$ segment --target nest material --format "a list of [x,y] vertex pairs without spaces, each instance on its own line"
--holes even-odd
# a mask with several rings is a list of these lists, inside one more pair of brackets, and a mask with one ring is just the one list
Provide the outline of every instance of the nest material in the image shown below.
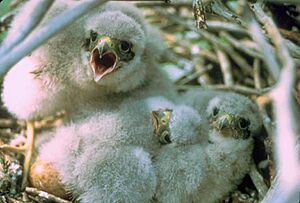
[[[247,176],[239,187],[220,202],[245,203],[259,202],[264,196],[266,192],[266,186],[270,186],[275,176],[275,170],[273,152],[274,122],[273,107],[267,94],[277,81],[276,75],[270,73],[270,69],[268,69],[263,51],[259,48],[260,44],[249,31],[249,23],[243,5],[243,1],[206,1],[197,8],[196,22],[198,27],[203,28],[207,25],[208,29],[202,30],[197,29],[194,18],[192,4],[188,1],[171,1],[171,5],[157,2],[149,3],[139,3],[138,5],[143,8],[146,18],[162,30],[166,41],[171,51],[166,55],[161,67],[168,72],[177,86],[179,91],[202,87],[209,89],[218,89],[238,92],[249,96],[259,105],[261,113],[264,118],[264,128],[260,138],[256,142],[254,154],[255,166],[259,173]],[[273,48],[273,57],[277,59],[276,41],[272,41],[273,36],[271,32],[270,23],[266,17],[272,16],[282,36],[288,41],[287,45],[290,53],[298,68],[300,67],[300,58],[299,54],[300,38],[300,5],[286,4],[267,4],[262,8],[258,3],[250,5],[257,20],[264,29],[264,35],[268,44]],[[20,179],[22,175],[22,157],[15,154],[6,154],[0,153],[0,202],[68,202],[52,195],[27,187],[22,193],[20,189]],[[4,119],[0,121],[0,142],[8,143],[13,139],[23,138],[24,121],[12,120],[4,109],[0,109],[0,113]],[[296,85],[293,90],[293,94],[298,109],[300,102],[300,69],[296,69]],[[11,19],[11,13],[0,20],[0,32],[6,32]],[[60,125],[61,119],[54,125],[49,125],[49,117],[40,122],[39,129]]]

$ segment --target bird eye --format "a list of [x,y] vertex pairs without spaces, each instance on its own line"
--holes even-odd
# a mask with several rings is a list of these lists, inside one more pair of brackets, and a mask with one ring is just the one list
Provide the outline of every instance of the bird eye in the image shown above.
[[216,106],[213,110],[213,114],[211,115],[216,116],[217,116],[218,112],[219,114],[219,110]]
[[248,119],[240,118],[239,121],[239,125],[240,129],[244,129],[248,128],[249,124],[250,126],[250,121]]
[[90,38],[93,42],[94,41],[97,39],[98,33],[92,30],[90,30]]
[[167,124],[167,122],[165,118],[162,118],[161,121],[162,124],[165,125]]
[[119,46],[119,50],[124,53],[125,53],[129,52],[131,48],[131,44],[129,42],[125,41],[121,41],[120,45]]

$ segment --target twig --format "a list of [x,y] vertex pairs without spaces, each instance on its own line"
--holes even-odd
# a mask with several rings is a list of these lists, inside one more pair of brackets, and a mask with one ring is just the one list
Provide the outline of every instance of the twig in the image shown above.
[[[293,60],[290,55],[280,34],[272,19],[265,14],[263,10],[261,1],[259,1],[253,5],[257,15],[263,23],[271,39],[275,46],[278,53],[277,55],[283,67],[277,86],[271,91],[270,96],[273,100],[274,112],[277,121],[276,132],[276,148],[275,153],[277,160],[278,177],[272,187],[267,196],[263,201],[265,203],[278,202],[282,203],[289,202],[299,202],[298,195],[300,183],[300,165],[298,161],[298,153],[296,149],[296,133],[294,130],[293,122],[296,122],[296,118],[293,113],[295,112],[293,101],[293,90],[295,82],[295,66]],[[264,58],[270,57],[269,54],[264,53]],[[260,32],[259,28],[255,31]],[[251,20],[252,24],[255,21]]]
[[229,60],[226,54],[222,51],[216,46],[214,48],[217,54],[218,60],[219,58],[219,62],[221,69],[221,70],[223,74],[223,79],[226,86],[232,86],[234,84],[230,61]]
[[255,87],[256,89],[260,89],[262,86],[260,74],[261,67],[260,64],[260,60],[256,58],[254,60],[253,70],[253,74]]
[[244,10],[245,15],[244,18],[246,19],[244,20],[248,22],[248,28],[249,30],[252,34],[252,39],[256,42],[257,42],[260,47],[263,57],[264,55],[263,59],[273,80],[274,80],[278,79],[280,71],[280,68],[276,60],[274,52],[271,47],[271,46],[266,40],[262,32],[260,27],[253,17],[250,10],[249,11],[248,6],[245,6],[245,12]]
[[218,31],[222,30],[226,31],[231,32],[242,34],[246,34],[245,35],[248,33],[246,29],[245,29],[239,25],[233,23],[227,22],[218,21],[214,20],[208,20],[207,23],[209,32],[210,31],[214,31],[214,30]]
[[246,27],[246,25],[240,17],[235,13],[234,13],[231,11],[226,7],[223,4],[220,0],[214,0],[216,1],[212,1],[210,7],[213,12],[221,16],[230,21],[231,21],[235,22],[244,27]]
[[49,39],[55,34],[70,24],[84,14],[94,8],[103,4],[109,0],[87,0],[79,5],[65,11],[61,15],[57,16],[50,20],[48,24],[42,27],[38,30],[29,36],[22,42],[1,58],[0,65],[1,69],[0,70],[0,75],[4,75],[9,69],[9,68],[15,64],[21,59]]
[[285,44],[285,47],[286,45],[292,57],[299,59],[300,59],[300,47],[295,44],[289,40],[284,40]]
[[[217,90],[232,91],[243,94],[248,95],[262,95],[270,91],[272,89],[270,88],[255,89],[239,85],[234,85],[229,87],[224,85],[208,85],[201,88],[208,89]],[[199,88],[199,86],[185,85],[181,86],[178,86],[177,89],[180,90],[187,90],[192,89]]]
[[294,41],[296,43],[297,43],[298,46],[300,46],[300,34],[296,32],[291,31],[283,29],[279,29],[280,33],[286,38],[289,40]]
[[39,189],[28,187],[27,186],[25,190],[28,194],[32,195],[37,196],[46,200],[50,202],[57,203],[71,203],[71,202],[60,198],[46,192],[38,190]]
[[190,75],[189,74],[186,78],[179,80],[178,80],[174,82],[178,85],[184,85],[193,80],[201,76],[206,73],[213,68],[211,67],[213,66],[206,66],[208,67],[204,67],[199,70],[198,70],[194,73]]
[[254,161],[251,166],[251,169],[249,174],[255,186],[258,191],[259,195],[259,199],[263,199],[263,197],[267,194],[268,188],[264,182],[264,180],[263,178],[257,170]]
[[229,34],[225,32],[221,31],[220,34],[220,36],[224,37],[229,43],[233,45],[233,47],[234,47],[239,50],[242,51],[250,56],[253,56],[251,57],[262,59],[262,55],[254,50],[250,49],[249,48],[249,47],[244,46],[244,45],[234,38]]
[[39,1],[35,1],[35,5],[31,5],[35,8],[33,8],[34,12],[28,13],[27,19],[22,19],[27,23],[20,25],[18,32],[15,32],[13,37],[9,41],[5,41],[0,50],[0,58],[1,58],[12,49],[15,45],[19,43],[26,38],[29,34],[40,22],[51,6],[54,1],[55,0],[47,0]]
[[205,50],[201,50],[199,53],[200,57],[206,58],[211,61],[215,63],[218,63],[218,59],[216,55],[215,54],[215,53]]
[[264,0],[264,2],[268,2],[280,4],[288,3],[291,4],[300,4],[299,0]]
[[211,33],[207,32],[206,30],[202,30],[200,31],[194,26],[186,23],[185,20],[180,19],[179,17],[165,12],[165,11],[159,8],[155,8],[155,11],[159,13],[159,14],[180,25],[190,30],[197,32],[200,36],[204,38],[213,44],[216,45],[225,51],[239,66],[244,72],[245,73],[251,75],[252,73],[252,68],[245,59],[238,54],[232,47],[228,45],[224,45],[220,40],[220,39]]

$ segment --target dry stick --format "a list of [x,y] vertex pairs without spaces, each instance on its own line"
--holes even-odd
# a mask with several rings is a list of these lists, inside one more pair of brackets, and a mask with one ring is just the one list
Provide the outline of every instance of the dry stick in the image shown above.
[[212,52],[205,50],[201,50],[199,54],[201,56],[199,57],[205,58],[215,63],[218,63],[218,59],[216,55]]
[[198,33],[199,35],[207,40],[211,43],[218,46],[219,47],[229,55],[239,66],[243,71],[244,73],[248,74],[252,74],[252,68],[245,59],[238,54],[231,46],[224,45],[215,35],[204,30],[199,31],[197,28],[192,25],[186,23],[185,20],[180,19],[179,17],[166,12],[163,10],[159,8],[155,8],[155,11],[159,13],[161,15],[178,24],[188,29]]
[[[265,183],[262,176],[260,174],[257,170],[257,169],[254,162],[253,162],[251,167],[250,174],[249,174],[252,180],[258,191],[259,195],[259,198],[261,201],[266,194],[268,190],[268,188]],[[260,68],[260,60],[256,58],[254,60],[253,76],[254,74],[254,84],[256,89],[260,89],[262,86],[261,87]],[[261,106],[259,106],[261,115],[263,116],[263,124],[265,127],[266,129],[266,121],[267,121],[264,116],[265,116],[265,111],[262,112]],[[270,137],[270,134],[269,135]]]
[[212,1],[210,7],[213,12],[221,16],[230,21],[236,22],[244,27],[246,27],[246,25],[240,17],[235,13],[231,11],[226,7],[223,4],[220,0],[214,0],[216,1]]
[[214,30],[218,31],[222,30],[230,32],[232,32],[240,34],[244,34],[244,35],[248,34],[248,31],[239,25],[233,23],[227,22],[218,21],[214,20],[209,20],[207,21],[208,29],[209,30],[215,31]]
[[14,34],[13,38],[8,41],[5,41],[0,50],[0,58],[1,58],[7,53],[16,45],[25,39],[29,34],[40,22],[51,6],[54,1],[55,0],[47,0],[39,1],[41,0],[35,0],[35,5],[31,5],[35,8],[33,8],[34,12],[31,12],[27,18],[28,19],[23,19],[26,23],[19,26],[18,31],[19,32],[14,33]]
[[259,198],[260,200],[264,197],[268,190],[268,188],[264,182],[264,180],[263,178],[258,171],[254,162],[254,160],[251,165],[250,173],[249,174],[255,186],[258,191],[259,195]]
[[37,196],[41,198],[45,199],[50,202],[57,203],[71,203],[71,202],[60,198],[46,192],[38,190],[39,189],[28,187],[27,186],[25,190],[26,192],[27,193],[31,195],[36,196]]
[[252,39],[259,45],[262,52],[263,58],[264,61],[268,70],[271,75],[272,80],[276,80],[278,78],[280,70],[280,68],[276,60],[275,56],[274,51],[272,51],[271,45],[267,42],[257,22],[256,22],[253,18],[248,20],[251,21],[248,25],[249,30],[252,34]]
[[223,31],[221,31],[220,34],[221,37],[223,37],[231,44],[237,49],[247,54],[252,57],[262,59],[262,55],[256,51],[251,49],[249,49],[249,47],[244,46],[244,45],[234,38],[229,34]]
[[288,3],[293,4],[300,4],[299,0],[264,0],[264,2],[268,2],[280,4]]
[[7,138],[12,136],[13,134],[11,130],[12,129],[0,129],[0,139],[2,137],[3,139],[3,137]]
[[290,52],[291,56],[299,60],[300,58],[300,47],[298,46],[294,43],[289,40],[284,40],[285,44]]
[[79,5],[65,11],[60,15],[55,17],[49,21],[49,23],[45,25],[35,32],[29,36],[22,42],[18,45],[13,48],[10,52],[6,54],[1,58],[0,65],[0,75],[4,75],[8,71],[10,67],[14,65],[25,56],[31,52],[49,39],[58,32],[92,9],[108,1],[109,0],[87,0]]
[[260,64],[260,60],[257,58],[255,58],[254,61],[253,68],[254,66],[253,70],[254,84],[256,89],[260,89],[262,86],[262,84],[260,74],[261,68]]
[[227,56],[224,52],[219,49],[219,47],[215,46],[214,47],[214,48],[217,54],[218,60],[219,58],[219,62],[221,69],[221,70],[223,74],[223,79],[226,86],[230,86],[234,85],[232,72],[231,67],[230,61],[229,60]]
[[174,82],[177,83],[177,85],[184,85],[193,80],[203,75],[209,71],[213,68],[212,66],[208,66],[206,67],[201,68],[203,69],[198,70],[194,73],[193,73],[187,77],[183,79]]
[[[274,109],[274,113],[277,121],[276,132],[276,156],[278,161],[277,165],[278,171],[278,177],[273,185],[274,186],[268,193],[263,202],[264,203],[278,202],[282,203],[289,202],[299,202],[298,195],[300,183],[300,165],[298,162],[298,153],[296,149],[296,131],[295,133],[293,123],[295,120],[293,113],[293,97],[292,93],[295,82],[295,68],[293,60],[290,55],[279,32],[272,19],[266,15],[261,7],[261,0],[258,3],[254,4],[254,8],[263,21],[267,31],[278,52],[278,57],[283,67],[280,76],[278,85],[270,94],[273,101]],[[251,24],[256,23],[252,19]],[[265,57],[269,57],[267,54]]]
[[[239,85],[236,85],[229,87],[225,85],[208,85],[204,87],[201,88],[207,89],[217,90],[232,91],[246,95],[262,95],[270,91],[271,89],[272,88],[268,88],[256,89],[247,87]],[[179,90],[183,90],[196,89],[201,87],[194,85],[185,85],[183,86],[178,86],[177,89]]]

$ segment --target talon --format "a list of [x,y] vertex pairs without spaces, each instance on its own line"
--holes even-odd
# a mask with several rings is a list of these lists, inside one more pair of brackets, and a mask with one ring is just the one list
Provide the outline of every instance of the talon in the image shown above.
[[26,124],[27,127],[26,128],[27,139],[25,145],[19,147],[11,145],[4,144],[0,146],[0,151],[13,152],[24,154],[25,158],[23,166],[23,174],[21,188],[23,190],[25,189],[27,182],[28,173],[29,173],[30,164],[34,148],[34,123],[30,121],[29,120]]

